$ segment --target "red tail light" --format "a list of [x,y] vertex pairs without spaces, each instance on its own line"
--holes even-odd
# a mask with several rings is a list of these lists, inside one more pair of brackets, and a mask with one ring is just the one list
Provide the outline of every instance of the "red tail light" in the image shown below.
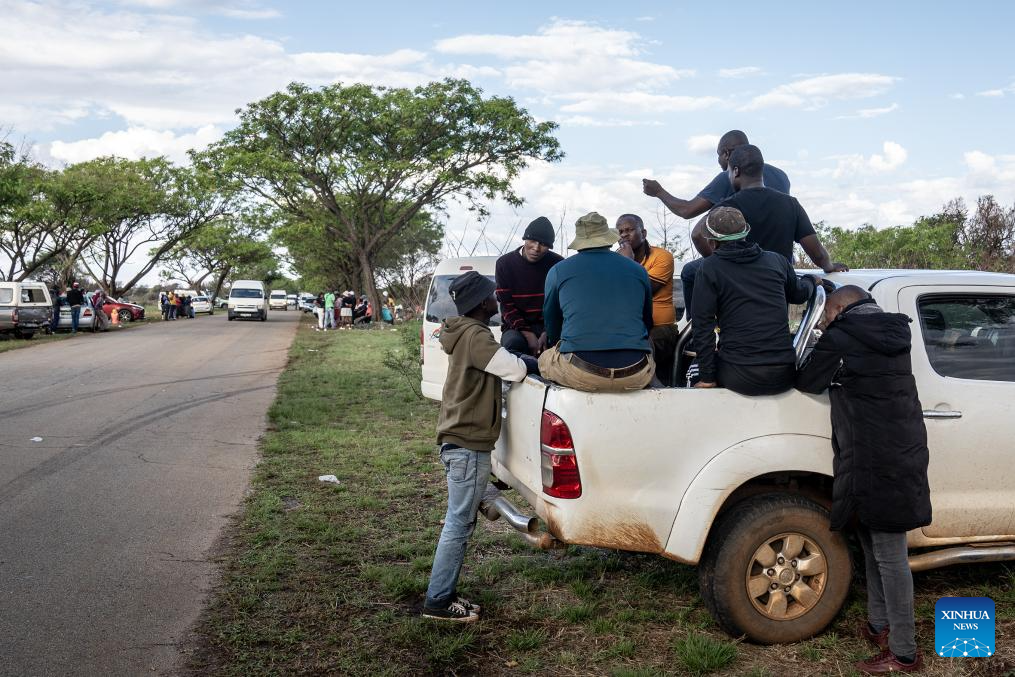
[[551,411],[543,410],[541,420],[540,438],[541,446],[541,473],[544,493],[553,497],[571,499],[580,497],[582,490],[580,476],[571,433],[565,422]]

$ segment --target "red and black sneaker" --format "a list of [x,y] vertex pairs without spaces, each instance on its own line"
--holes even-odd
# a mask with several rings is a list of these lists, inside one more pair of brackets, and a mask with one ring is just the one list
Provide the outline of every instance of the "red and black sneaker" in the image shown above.
[[904,662],[891,651],[886,649],[875,656],[855,664],[855,668],[860,672],[866,674],[907,673],[919,672],[923,666],[922,656],[918,650],[912,662]]
[[878,634],[873,632],[869,623],[864,621],[861,626],[859,633],[861,637],[879,648],[879,650],[884,651],[888,649],[888,640],[890,628],[887,624]]

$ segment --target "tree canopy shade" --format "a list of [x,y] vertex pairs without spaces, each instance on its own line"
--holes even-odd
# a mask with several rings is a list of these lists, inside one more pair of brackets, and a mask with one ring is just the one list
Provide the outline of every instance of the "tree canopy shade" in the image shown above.
[[240,123],[202,157],[226,179],[237,182],[257,196],[310,223],[324,210],[326,233],[358,263],[363,288],[377,307],[379,301],[374,278],[375,261],[384,247],[407,229],[421,210],[440,211],[450,199],[459,199],[473,209],[484,211],[483,202],[499,198],[518,206],[524,201],[511,188],[512,181],[530,160],[558,161],[563,155],[553,134],[555,122],[537,122],[510,98],[488,97],[465,80],[450,79],[410,89],[337,84],[316,90],[298,82],[239,111]]

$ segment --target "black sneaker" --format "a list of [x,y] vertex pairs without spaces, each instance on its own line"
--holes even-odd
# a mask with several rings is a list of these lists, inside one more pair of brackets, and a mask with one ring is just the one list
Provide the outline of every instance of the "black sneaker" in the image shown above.
[[422,614],[423,618],[456,622],[473,622],[479,619],[479,615],[466,607],[456,600],[451,602],[446,609],[437,609],[429,608],[424,606]]
[[468,610],[476,614],[481,614],[481,606],[468,600],[465,598],[457,595],[454,601],[460,604]]

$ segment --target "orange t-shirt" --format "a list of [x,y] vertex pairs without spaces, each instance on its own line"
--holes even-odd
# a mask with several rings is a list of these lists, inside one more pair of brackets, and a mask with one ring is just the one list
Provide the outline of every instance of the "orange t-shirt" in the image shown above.
[[641,264],[645,269],[652,283],[662,283],[662,287],[653,294],[653,325],[657,326],[673,324],[677,321],[673,301],[673,287],[674,261],[672,253],[660,247],[649,246],[649,254]]

